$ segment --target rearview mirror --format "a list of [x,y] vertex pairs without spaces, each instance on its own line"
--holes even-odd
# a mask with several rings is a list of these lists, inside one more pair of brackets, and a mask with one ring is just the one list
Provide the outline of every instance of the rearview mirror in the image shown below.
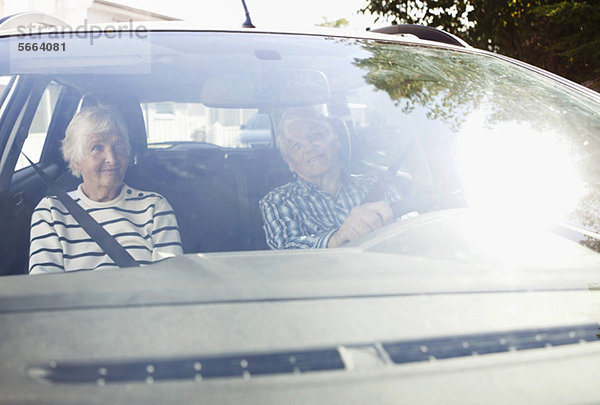
[[206,106],[218,108],[251,108],[276,106],[277,107],[287,107],[317,104],[326,102],[330,95],[330,90],[327,78],[323,72],[312,70],[279,70],[266,72],[238,72],[209,77],[204,83],[201,92],[201,100]]

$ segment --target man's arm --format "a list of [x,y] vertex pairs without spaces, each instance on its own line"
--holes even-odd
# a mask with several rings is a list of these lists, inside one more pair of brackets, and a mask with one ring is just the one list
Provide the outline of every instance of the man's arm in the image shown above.
[[344,222],[336,232],[331,237],[328,242],[327,247],[331,248],[341,246],[360,237],[391,223],[393,220],[393,212],[389,205],[383,201],[367,203],[354,207]]

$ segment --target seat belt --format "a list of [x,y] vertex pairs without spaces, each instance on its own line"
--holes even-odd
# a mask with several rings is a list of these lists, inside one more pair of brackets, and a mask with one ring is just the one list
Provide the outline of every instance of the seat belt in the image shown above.
[[51,179],[33,162],[22,152],[21,152],[44,182],[48,187],[57,197],[73,217],[79,224],[92,238],[100,247],[120,268],[127,267],[138,267],[140,266],[130,254],[117,242],[115,238],[108,233],[102,225],[101,225],[86,211],[64,191],[54,185]]

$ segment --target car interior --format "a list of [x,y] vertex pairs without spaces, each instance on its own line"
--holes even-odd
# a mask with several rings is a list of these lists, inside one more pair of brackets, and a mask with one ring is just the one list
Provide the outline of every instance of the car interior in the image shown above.
[[[43,89],[49,85],[61,87],[46,130],[38,165],[64,192],[74,190],[81,180],[72,175],[61,155],[60,142],[73,115],[84,106],[109,105],[121,112],[128,127],[131,148],[130,163],[125,180],[127,184],[138,189],[155,191],[165,196],[173,207],[177,217],[185,253],[256,250],[267,249],[258,203],[260,199],[275,187],[291,180],[292,174],[272,142],[267,146],[238,148],[224,147],[207,142],[171,142],[148,145],[147,126],[142,109],[143,100],[130,93],[101,93],[96,85],[75,87],[74,84],[90,83],[80,78],[72,82],[67,78],[55,77],[51,78],[29,77],[19,84],[31,90],[18,124],[25,133],[34,125],[36,111],[43,102]],[[1,210],[13,236],[10,246],[4,246],[2,253],[10,265],[3,268],[18,274],[27,274],[27,256],[30,218],[33,210],[41,198],[49,194],[48,188],[30,166],[26,165],[12,173],[10,195],[3,198],[10,210]],[[331,119],[343,146],[343,157],[348,159],[350,151],[350,131],[347,122]],[[19,161],[19,154],[14,147],[11,159]],[[22,145],[25,139],[19,139]]]
[[[87,95],[82,98],[81,105],[105,104],[112,105],[122,112],[128,127],[131,146],[131,161],[125,181],[128,185],[139,189],[155,191],[165,196],[176,212],[185,253],[264,249],[266,246],[258,204],[259,199],[275,186],[285,183],[291,178],[291,174],[275,148],[245,149],[228,149],[206,143],[184,143],[164,148],[149,149],[146,140],[145,124],[139,102],[133,96],[113,95]],[[28,244],[28,234],[29,218],[38,201],[48,193],[47,188],[29,167],[15,173],[11,195],[16,198],[14,222],[16,236],[13,261],[22,263],[21,268],[26,273],[26,259],[21,253]],[[69,114],[54,114],[48,132],[48,141],[40,165],[64,191],[70,191],[76,188],[80,180],[72,175],[60,157],[57,144],[69,121]],[[76,97],[65,97],[58,102],[70,112],[77,108]],[[58,134],[52,143],[53,134]]]
[[[153,38],[153,54],[148,72],[140,73],[130,65],[136,58],[110,59],[97,65],[98,58],[86,59],[54,58],[52,69],[38,60],[31,60],[33,74],[0,76],[4,97],[10,96],[10,103],[5,103],[0,132],[9,135],[0,141],[4,162],[0,176],[0,190],[6,190],[0,198],[0,219],[12,237],[0,247],[5,274],[27,274],[30,217],[37,203],[49,193],[48,187],[21,155],[22,150],[64,191],[74,190],[80,182],[70,172],[60,150],[60,144],[70,120],[83,106],[110,105],[122,113],[128,127],[132,158],[124,181],[131,187],[157,192],[165,196],[175,211],[185,253],[240,251],[267,249],[258,203],[270,190],[291,180],[293,176],[276,148],[273,130],[282,111],[289,107],[312,106],[326,112],[340,140],[342,158],[351,173],[366,173],[381,176],[392,167],[395,185],[400,187],[410,209],[423,213],[434,209],[464,206],[454,162],[447,152],[453,135],[442,120],[428,119],[423,109],[408,106],[400,113],[389,90],[385,86],[375,89],[363,79],[365,72],[379,72],[370,50],[347,48],[350,55],[331,57],[327,47],[340,45],[327,40],[318,47],[300,36],[296,48],[276,47],[268,37],[253,38],[257,43],[250,49],[232,42],[224,35],[209,35],[197,43],[186,37],[176,37],[170,33]],[[270,117],[271,131],[263,129],[244,142],[244,128],[252,117]],[[412,83],[436,83],[431,73],[411,68],[411,81],[405,85],[412,89]],[[182,108],[202,111],[202,117],[189,113],[181,126],[175,117]],[[226,142],[217,142],[202,130],[218,128]],[[381,77],[388,77],[391,73],[384,69]],[[236,125],[236,133],[226,131]],[[363,59],[353,58],[356,51]],[[348,65],[346,57],[355,63]]]

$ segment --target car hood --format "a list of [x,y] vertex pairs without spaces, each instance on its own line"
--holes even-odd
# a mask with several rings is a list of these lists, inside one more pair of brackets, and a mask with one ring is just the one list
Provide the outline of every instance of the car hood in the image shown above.
[[[462,214],[449,213],[421,216],[385,229],[347,248],[308,251],[195,254],[175,257],[145,268],[49,275],[5,277],[0,287],[0,390],[3,394],[0,403],[162,403],[194,403],[199,397],[208,403],[391,403],[506,403],[593,402],[597,397],[594,382],[599,371],[600,348],[597,336],[600,313],[598,285],[599,262],[595,253],[568,241],[550,236],[554,249],[562,245],[563,261],[532,263],[508,252],[506,256],[486,256],[476,249],[463,249],[457,258],[447,245],[427,256],[416,254],[416,246],[400,253],[386,245],[394,238],[411,240],[437,222],[440,232],[462,232],[456,223]],[[575,382],[563,383],[573,374],[578,376]]]

